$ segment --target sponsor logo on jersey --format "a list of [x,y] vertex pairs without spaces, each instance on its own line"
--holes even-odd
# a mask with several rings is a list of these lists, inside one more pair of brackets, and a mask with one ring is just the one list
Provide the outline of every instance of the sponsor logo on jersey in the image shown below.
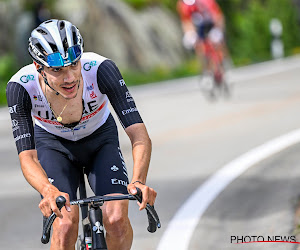
[[94,89],[94,84],[92,82],[92,84],[93,85],[87,86],[87,90],[90,91]]
[[20,81],[24,83],[28,83],[29,81],[34,80],[34,75],[24,75],[20,77]]
[[18,128],[19,130],[18,121],[14,119],[11,121],[12,125],[12,130],[13,132],[17,130]]
[[8,107],[9,111],[10,114],[17,113],[16,108],[17,110],[17,105],[17,104],[10,107]]
[[42,105],[36,104],[33,106],[36,108],[44,108],[46,106]]
[[20,141],[18,140],[26,138],[31,137],[31,134],[29,133],[25,133],[27,134],[23,134],[18,136],[14,138],[15,142]]
[[91,91],[90,95],[91,99],[93,99],[97,97],[97,96],[94,91]]
[[18,127],[18,121],[14,119],[10,122],[12,123],[12,128],[16,127],[17,125]]
[[126,98],[131,98],[132,97],[129,91],[127,91],[126,94]]
[[91,99],[93,99],[97,97],[97,96],[94,90],[94,83],[91,84],[93,85],[87,86],[87,90],[90,91],[90,95]]
[[116,166],[114,164],[111,168],[111,170],[115,172],[119,170],[120,169]]
[[12,128],[12,132],[13,132],[19,129],[19,126],[15,126],[17,127]]
[[125,83],[124,79],[120,79],[122,80],[119,80],[120,86],[124,86],[125,84]]
[[33,115],[34,118],[42,122],[43,122],[53,125],[61,125],[61,123],[59,123],[59,122],[47,119],[37,116]]
[[86,71],[89,71],[92,67],[97,65],[97,62],[95,61],[90,61],[92,62],[88,62],[83,65],[83,69]]
[[[59,130],[65,130],[69,128],[67,128],[60,124],[61,125],[55,125],[55,128]],[[85,120],[87,121],[80,122],[80,126],[81,124],[83,127],[83,123],[85,126],[89,121],[90,120]],[[67,130],[69,131],[65,131],[68,132],[72,132],[72,129]]]
[[[84,114],[89,114],[81,118],[80,124],[84,124],[88,122],[88,120],[94,116],[102,110],[106,103],[105,101],[102,103],[100,107],[99,106],[98,104],[94,105],[92,104],[95,103],[96,103],[96,101],[92,101],[87,103],[89,109],[91,113],[87,113],[87,112],[84,108]],[[53,125],[57,125],[55,126],[59,127],[63,126],[59,122],[55,121],[55,118],[52,114],[51,120],[48,118],[50,118],[49,113],[48,111],[45,111],[45,117],[44,119],[41,115],[41,111],[37,111],[38,116],[34,115],[32,116],[36,119],[42,122],[44,122]],[[73,130],[68,130],[71,131]]]
[[126,181],[114,178],[115,179],[111,179],[111,183],[114,185],[122,185],[126,187],[127,187],[128,183]]
[[42,101],[42,96],[40,95],[33,95],[34,100],[38,101],[36,100],[41,101]]
[[49,120],[49,119],[53,121],[56,120],[56,119],[53,114],[54,113],[47,111],[49,110],[44,111],[46,110],[37,110],[37,113],[40,118],[44,119]]
[[[105,100],[99,108],[95,110],[98,106],[98,104],[94,105],[91,104],[96,102],[97,101],[93,101],[88,103],[87,102],[90,111],[91,113],[83,117],[82,116],[81,122],[84,121],[85,121],[91,118],[96,115],[96,114],[102,110],[106,103]],[[84,112],[82,113],[84,113],[88,112],[84,109]]]
[[134,101],[129,91],[127,91],[126,94],[126,98],[127,102],[133,102]]
[[136,107],[132,108],[132,107],[126,110],[122,110],[122,113],[124,116],[130,113],[134,112],[138,112],[137,108]]
[[62,128],[61,133],[71,132],[80,130],[81,129],[86,129],[86,124],[82,124],[84,125],[78,125],[72,129],[71,128],[67,128],[63,127],[63,130]]

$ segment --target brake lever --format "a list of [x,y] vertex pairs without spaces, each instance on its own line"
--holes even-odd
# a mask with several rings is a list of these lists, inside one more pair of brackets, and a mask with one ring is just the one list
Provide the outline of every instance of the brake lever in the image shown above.
[[[149,203],[148,205],[147,203],[146,208],[148,219],[149,225],[147,229],[148,231],[152,233],[156,231],[156,229],[161,227],[161,224],[157,213],[154,208],[154,206],[151,206]],[[137,187],[136,186],[137,194],[133,195],[139,203],[142,203],[142,194],[141,190]]]
[[[47,244],[49,242],[50,238],[50,233],[51,227],[53,223],[57,216],[54,212],[48,217],[49,218],[44,217],[43,222],[43,231],[41,241],[43,244]],[[57,197],[56,200],[57,207],[58,207],[60,211],[64,205],[65,205],[66,201],[65,197],[61,196]]]

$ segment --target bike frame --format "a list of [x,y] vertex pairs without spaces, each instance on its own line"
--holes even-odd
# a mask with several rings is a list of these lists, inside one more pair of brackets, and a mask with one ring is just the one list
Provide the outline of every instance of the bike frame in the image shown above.
[[[105,241],[103,222],[103,218],[102,211],[100,207],[105,203],[102,202],[97,202],[89,206],[82,204],[80,205],[81,209],[82,220],[83,238],[82,240],[85,245],[85,249],[90,249],[94,250],[99,249],[107,249],[106,240]],[[83,173],[80,178],[79,193],[81,199],[87,198],[86,188],[85,184],[84,175]],[[89,240],[92,239],[92,241]]]
[[[133,195],[125,194],[126,195],[108,196],[95,196],[86,198],[87,195],[85,186],[84,175],[82,175],[80,181],[79,191],[80,195],[80,199],[76,200],[70,201],[70,205],[80,205],[81,209],[83,229],[83,238],[79,236],[79,240],[80,244],[78,250],[89,249],[95,250],[98,249],[107,249],[104,232],[102,211],[101,207],[106,201],[129,200],[136,200],[142,203],[142,194],[141,190],[137,187],[137,194]],[[153,206],[147,204],[146,208],[148,219],[149,224],[147,228],[148,232],[154,233],[157,229],[161,227],[160,221],[158,216]],[[43,225],[43,231],[41,241],[44,244],[49,243],[51,227],[57,215],[53,212],[48,218],[44,218]],[[62,196],[56,197],[56,203],[59,210],[65,205],[66,199]]]
[[204,55],[207,61],[210,66],[208,67],[212,67],[213,72],[214,76],[214,79],[216,83],[220,83],[222,82],[223,74],[223,61],[224,57],[223,53],[220,48],[216,48],[216,46],[222,46],[220,45],[214,45],[212,41],[207,37],[203,42],[202,45],[204,53]]

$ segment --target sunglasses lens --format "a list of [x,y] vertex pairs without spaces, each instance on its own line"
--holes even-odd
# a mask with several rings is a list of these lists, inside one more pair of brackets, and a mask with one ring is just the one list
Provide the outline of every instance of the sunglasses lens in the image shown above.
[[47,62],[50,67],[60,67],[64,66],[63,58],[62,57],[60,53],[58,52],[54,52],[56,53],[49,54],[47,57]]
[[76,62],[81,56],[82,52],[81,47],[78,45],[74,45],[76,46],[69,47],[68,50],[68,58],[64,60],[59,52],[56,52],[48,55],[47,58],[47,62],[50,67],[61,67],[70,65],[70,63]]
[[79,45],[74,45],[76,46],[73,46],[69,48],[68,47],[68,52],[69,58],[72,63],[78,60],[80,57],[82,53],[81,48]]

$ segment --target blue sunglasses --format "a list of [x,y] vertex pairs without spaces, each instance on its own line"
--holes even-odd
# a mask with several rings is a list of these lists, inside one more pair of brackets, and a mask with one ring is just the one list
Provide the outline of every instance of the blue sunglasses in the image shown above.
[[82,53],[81,46],[79,45],[74,45],[76,46],[69,47],[67,51],[68,53],[68,58],[64,60],[60,52],[56,52],[48,55],[47,58],[47,62],[50,67],[61,67],[70,65],[70,64],[75,62],[80,59]]

